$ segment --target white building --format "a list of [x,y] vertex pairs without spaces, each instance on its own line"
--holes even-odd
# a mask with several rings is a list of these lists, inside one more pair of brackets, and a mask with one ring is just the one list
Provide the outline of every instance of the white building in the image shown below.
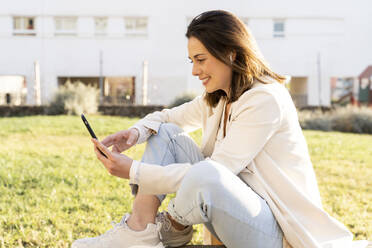
[[27,103],[31,104],[35,103],[34,90],[34,63],[39,60],[41,84],[41,102],[46,103],[51,99],[58,86],[68,80],[79,80],[99,86],[100,74],[103,78],[103,92],[113,103],[118,96],[120,102],[129,101],[142,104],[143,61],[148,61],[148,103],[153,104],[168,104],[178,95],[188,91],[202,92],[201,82],[191,75],[191,66],[188,62],[186,28],[191,18],[206,10],[221,9],[231,11],[244,20],[251,29],[264,56],[275,71],[291,77],[290,91],[298,105],[330,105],[330,77],[356,77],[372,60],[372,2],[368,0],[297,1],[293,0],[234,0],[230,1],[212,0],[183,0],[137,1],[115,0],[98,1],[68,0],[7,0],[1,2],[0,15],[0,93],[5,93],[10,76],[23,77],[27,86]]

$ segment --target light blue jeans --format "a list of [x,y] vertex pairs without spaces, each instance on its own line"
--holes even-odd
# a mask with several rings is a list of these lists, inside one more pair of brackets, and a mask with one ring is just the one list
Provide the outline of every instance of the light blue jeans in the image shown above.
[[[175,198],[171,200],[168,206],[168,212],[175,220],[184,225],[189,225],[203,223],[207,229],[228,247],[235,248],[281,248],[283,234],[272,213],[266,201],[257,194],[243,181],[226,167],[211,160],[205,160],[199,148],[191,138],[180,128],[174,124],[164,123],[160,127],[157,135],[152,135],[149,139],[142,160],[143,162],[156,164],[165,166],[172,163],[182,163],[187,162],[193,164],[183,179]],[[158,195],[160,202],[164,199],[166,195]]]

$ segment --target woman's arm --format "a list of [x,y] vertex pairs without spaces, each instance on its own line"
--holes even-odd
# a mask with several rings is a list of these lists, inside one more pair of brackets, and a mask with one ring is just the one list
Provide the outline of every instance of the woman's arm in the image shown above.
[[164,109],[161,111],[157,111],[149,114],[132,126],[131,128],[137,128],[139,132],[138,144],[145,142],[150,135],[157,133],[161,124],[167,122],[173,123],[177,125],[187,132],[191,132],[202,127],[202,119],[205,114],[206,108],[205,106],[206,104],[203,98],[204,94],[200,96],[198,96],[191,101],[170,109]]

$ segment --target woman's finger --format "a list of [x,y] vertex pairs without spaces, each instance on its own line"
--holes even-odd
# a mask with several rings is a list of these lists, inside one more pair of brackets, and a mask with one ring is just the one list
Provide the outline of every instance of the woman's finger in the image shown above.
[[94,143],[94,150],[98,159],[103,163],[104,161],[104,159],[106,159],[101,153],[98,149],[96,145]]
[[112,166],[110,165],[111,163],[108,159],[103,156],[102,154],[98,149],[96,145],[94,147],[95,152],[97,156],[97,157],[108,171],[111,175],[112,173]]
[[94,149],[98,159],[103,163],[107,161],[108,158],[107,157],[103,152],[101,152],[99,148],[94,144]]
[[[106,158],[111,158],[111,153],[109,149],[100,142],[97,140],[93,138],[91,139],[93,143],[94,143],[98,150],[102,152],[105,156],[106,154]],[[101,156],[103,157],[102,153]]]
[[108,136],[101,141],[101,143],[108,147],[112,146],[114,143],[115,135],[117,134],[112,134]]
[[115,144],[112,148],[112,152],[115,153],[121,153],[121,152],[117,147]]

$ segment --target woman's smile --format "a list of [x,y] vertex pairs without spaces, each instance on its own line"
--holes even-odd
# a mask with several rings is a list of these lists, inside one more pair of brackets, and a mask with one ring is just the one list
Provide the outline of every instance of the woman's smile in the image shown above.
[[202,80],[202,84],[205,86],[206,86],[210,78],[211,77],[206,77],[208,78],[200,79]]

